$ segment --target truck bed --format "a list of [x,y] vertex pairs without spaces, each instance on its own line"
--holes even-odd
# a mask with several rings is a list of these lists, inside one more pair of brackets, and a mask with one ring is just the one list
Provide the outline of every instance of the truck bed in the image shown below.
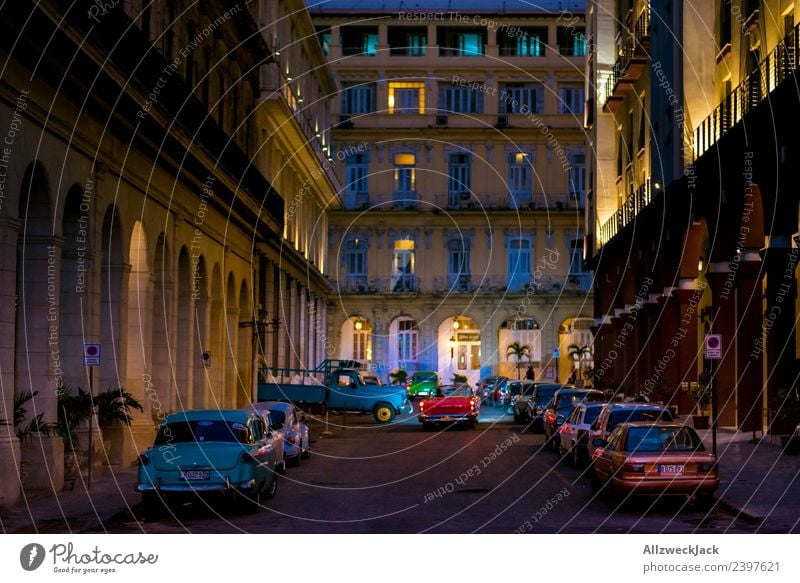
[[258,385],[258,401],[290,401],[296,403],[306,403],[321,404],[325,403],[327,390],[325,386],[317,384],[300,384],[278,383],[260,382]]

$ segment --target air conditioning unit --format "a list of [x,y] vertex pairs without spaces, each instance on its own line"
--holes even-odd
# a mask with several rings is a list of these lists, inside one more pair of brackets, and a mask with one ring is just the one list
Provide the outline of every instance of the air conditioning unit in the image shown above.
[[506,115],[499,115],[497,118],[496,126],[494,127],[499,128],[504,128],[508,127],[508,116]]
[[448,116],[446,115],[436,115],[435,120],[435,125],[440,126],[447,126],[448,122]]

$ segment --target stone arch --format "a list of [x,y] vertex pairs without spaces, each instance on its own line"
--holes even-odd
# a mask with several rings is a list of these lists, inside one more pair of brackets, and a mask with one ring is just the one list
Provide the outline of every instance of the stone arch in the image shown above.
[[238,390],[234,400],[235,406],[246,406],[252,399],[253,394],[252,361],[252,354],[253,332],[252,328],[239,326],[239,322],[253,322],[253,315],[250,300],[250,291],[247,279],[243,279],[240,288],[238,305],[239,309],[239,317],[236,328],[238,335],[237,358],[238,381],[236,386]]
[[57,380],[68,386],[85,385],[85,369],[81,366],[83,354],[84,330],[91,329],[88,320],[89,314],[86,310],[90,296],[92,264],[91,225],[89,218],[89,207],[82,201],[83,189],[75,183],[69,190],[65,198],[61,229],[63,239],[60,272],[61,277],[60,284],[59,318],[57,323],[62,374],[57,376]]
[[225,356],[224,378],[229,400],[233,403],[237,392],[237,350],[239,337],[238,333],[239,327],[239,313],[236,280],[234,273],[230,271],[227,277],[224,300],[226,321],[224,342]]
[[341,332],[340,357],[345,360],[356,360],[368,363],[372,360],[373,340],[373,326],[369,319],[358,314],[354,314],[343,320],[340,327]]
[[401,312],[390,321],[386,331],[388,363],[390,369],[400,368],[410,373],[419,370],[420,362],[419,356],[422,352],[422,337],[419,321],[407,312]]
[[465,375],[471,386],[477,386],[479,380],[482,373],[480,363],[482,354],[481,349],[481,341],[484,335],[479,322],[470,316],[462,314],[456,314],[443,320],[438,327],[436,344],[437,352],[438,372],[443,382],[450,382],[454,374]]
[[207,407],[206,396],[206,386],[209,366],[213,364],[209,352],[209,298],[207,262],[204,255],[192,256],[192,297],[193,301],[192,342],[195,348],[197,357],[193,358],[192,366],[194,370],[192,382],[192,399],[191,408],[200,409]]
[[126,389],[141,401],[145,401],[144,388],[145,380],[151,376],[151,367],[153,294],[149,256],[149,244],[141,220],[136,220],[133,225],[129,247],[130,271],[128,280],[127,323],[125,330],[127,347],[126,352]]
[[157,237],[153,259],[153,288],[151,344],[152,348],[150,374],[145,380],[145,387],[150,405],[150,416],[159,423],[168,412],[174,410],[175,402],[171,369],[174,341],[173,333],[174,293],[175,295],[172,267],[172,260],[166,236],[162,231]]
[[[14,390],[16,394],[39,392],[28,408],[28,420],[42,412],[46,421],[54,421],[56,416],[56,368],[60,368],[60,356],[57,350],[51,352],[49,347],[50,327],[49,316],[58,317],[60,286],[60,251],[52,237],[53,233],[50,182],[46,171],[40,162],[34,161],[26,169],[21,186],[19,202],[20,231],[17,242],[15,345]],[[58,333],[58,321],[56,320],[56,336]]]
[[212,270],[211,281],[209,341],[208,350],[212,359],[211,366],[207,369],[208,374],[209,392],[212,407],[218,408],[226,406],[226,400],[224,376],[224,367],[225,361],[223,350],[224,316],[223,279],[219,262],[215,262]]
[[192,340],[194,331],[193,315],[194,311],[193,306],[194,300],[191,257],[187,247],[183,246],[180,251],[178,261],[178,299],[177,322],[175,379],[176,387],[176,410],[183,410],[192,408],[191,390],[195,369],[194,362],[195,344]]
[[[593,317],[578,313],[566,317],[560,322],[558,343],[559,349],[559,370],[558,379],[562,382],[567,382],[574,371],[575,377],[573,384],[583,385],[582,371],[589,367],[593,366],[594,339],[591,327],[594,323]],[[590,352],[581,355],[578,361],[570,354],[570,347],[573,345],[580,348],[588,347]],[[549,359],[553,354],[544,356]]]
[[[542,342],[542,321],[534,315],[526,314],[523,318],[519,314],[515,314],[502,321],[498,330],[498,374],[512,378],[520,376],[528,365],[532,366],[537,377],[541,374],[543,365]],[[508,356],[508,348],[514,341],[529,347],[529,355],[527,362],[523,360],[518,368],[515,358]]]
[[125,337],[124,310],[129,299],[126,292],[130,266],[124,262],[121,224],[115,205],[110,205],[104,215],[101,234],[100,339],[102,347],[102,360],[99,368],[100,376],[97,387],[100,391],[112,387],[119,387],[122,383],[122,374],[118,365],[125,362],[124,355],[125,343],[119,341]]

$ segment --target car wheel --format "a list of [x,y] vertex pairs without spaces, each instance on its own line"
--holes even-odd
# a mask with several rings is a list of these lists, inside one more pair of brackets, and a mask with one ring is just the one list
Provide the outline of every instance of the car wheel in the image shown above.
[[394,412],[391,406],[384,404],[377,404],[373,410],[373,415],[377,423],[384,424],[390,422],[394,416]]
[[426,422],[422,422],[422,430],[425,431],[430,431],[432,427],[430,423]]
[[473,429],[477,427],[477,419],[470,419],[467,425],[469,429]]
[[574,445],[572,449],[572,463],[574,467],[578,468],[582,465],[581,461],[580,448],[578,445]]
[[304,449],[301,455],[301,456],[303,459],[307,459],[306,460],[310,458],[310,452],[308,449]]
[[521,416],[515,409],[514,414],[514,422],[517,423],[523,422],[522,421]]
[[560,441],[561,440],[558,440],[558,444],[556,448],[559,456],[561,460],[565,460],[568,454],[567,450],[564,448]]
[[297,467],[300,466],[301,460],[301,455],[299,452],[297,455],[293,457],[288,459],[288,464],[293,467]]
[[271,499],[275,497],[277,493],[278,485],[278,475],[273,473],[273,479],[269,487],[265,493],[265,498]]
[[707,512],[713,508],[714,504],[714,499],[713,494],[703,493],[694,495],[692,502],[692,506],[699,511]]
[[[249,493],[239,493],[240,503],[241,508],[244,512],[251,513],[255,513],[259,512],[261,508],[262,488],[258,488],[255,492]],[[273,482],[276,480],[273,477]],[[278,474],[272,474],[276,476]]]

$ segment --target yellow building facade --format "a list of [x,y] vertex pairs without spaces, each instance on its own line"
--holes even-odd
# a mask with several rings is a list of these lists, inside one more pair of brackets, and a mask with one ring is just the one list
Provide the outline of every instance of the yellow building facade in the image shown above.
[[[591,345],[591,334],[581,317],[591,315],[590,280],[582,265],[585,196],[584,95],[583,69],[586,43],[582,11],[564,12],[554,3],[543,3],[539,11],[519,3],[503,13],[491,3],[461,14],[434,3],[425,11],[387,5],[377,11],[345,0],[310,9],[316,30],[338,84],[338,97],[334,100],[331,163],[342,184],[343,209],[329,213],[328,266],[335,289],[329,309],[328,334],[331,356],[366,361],[386,380],[390,371],[436,370],[444,383],[461,374],[475,384],[481,376],[523,374],[530,363],[538,378],[567,380],[574,365],[567,357],[567,346],[582,336]],[[514,341],[529,348],[530,356],[518,362],[507,350]]]

